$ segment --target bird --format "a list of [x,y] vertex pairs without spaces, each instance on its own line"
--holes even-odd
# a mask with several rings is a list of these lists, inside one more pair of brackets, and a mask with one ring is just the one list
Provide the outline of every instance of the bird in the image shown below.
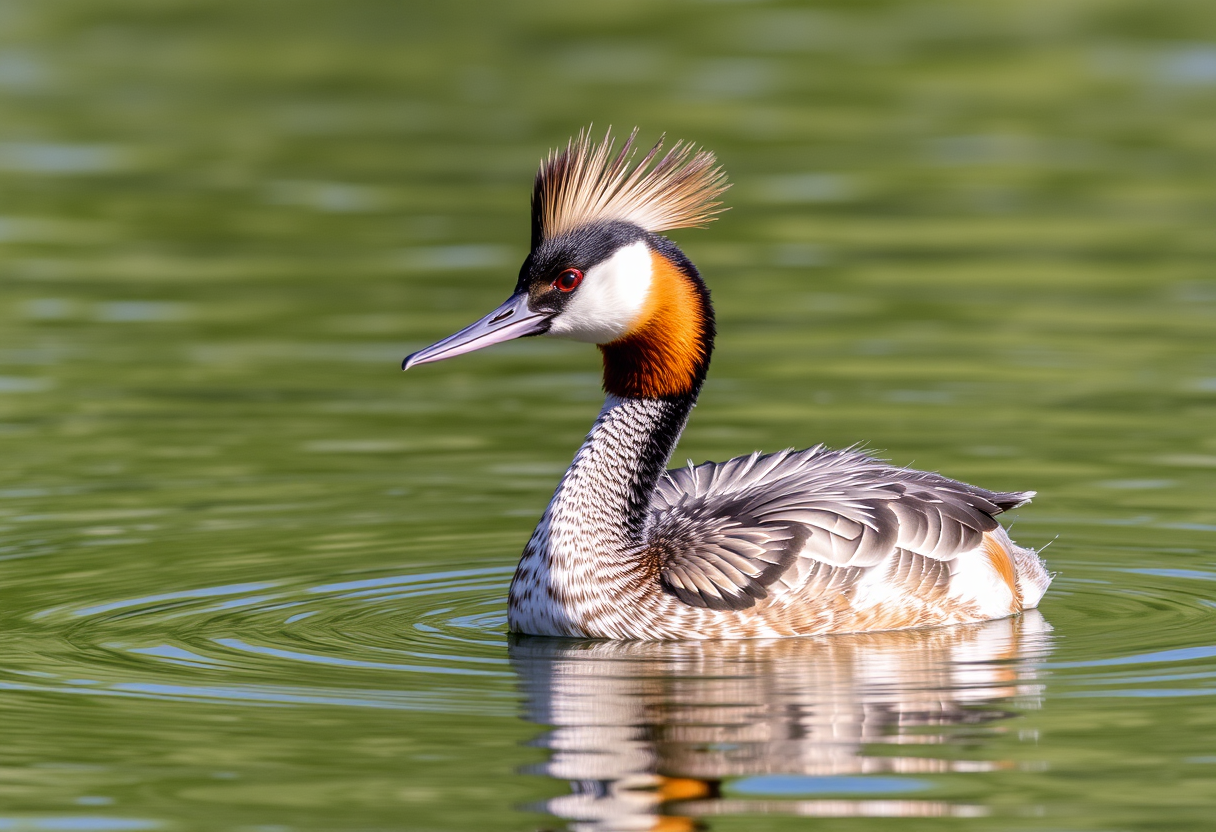
[[1036,551],[1016,545],[994,517],[1028,502],[1035,492],[994,492],[929,472],[898,467],[851,448],[836,451],[822,446],[749,455],[670,470],[666,468],[707,376],[717,328],[709,291],[696,266],[662,231],[703,226],[725,209],[720,198],[729,186],[713,153],[681,140],[663,154],[664,138],[639,155],[636,128],[617,147],[610,128],[598,143],[587,127],[541,161],[531,198],[531,247],[510,298],[479,321],[405,358],[403,371],[521,337],[542,336],[598,345],[603,365],[604,404],[524,548],[509,589],[507,621],[512,634],[641,641],[763,638],[904,629],[970,623],[1007,617],[1037,606],[1052,579]]

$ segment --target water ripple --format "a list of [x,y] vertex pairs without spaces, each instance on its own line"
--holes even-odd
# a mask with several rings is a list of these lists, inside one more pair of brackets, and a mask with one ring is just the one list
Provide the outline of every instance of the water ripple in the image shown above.
[[[1059,694],[1074,697],[1142,697],[1205,696],[1214,693],[1209,683],[1216,674],[1216,646],[1200,642],[1196,635],[1213,626],[1212,585],[1216,573],[1202,569],[1160,568],[1126,568],[1108,564],[1059,564],[1066,575],[1075,570],[1078,576],[1058,578],[1050,602],[1063,603],[1083,624],[1068,652],[1069,656],[1045,665],[1056,679]],[[1135,575],[1135,583],[1130,585],[1126,576]]]
[[[38,672],[23,670],[21,661],[10,661],[0,680],[6,688],[68,691],[77,694],[166,697],[286,705],[303,703],[495,714],[509,713],[517,695],[505,648],[505,598],[510,566],[447,567],[443,569],[315,582],[272,580],[199,587],[127,598],[92,598],[39,611],[29,617],[50,636],[29,651],[42,657]],[[1060,659],[1045,666],[1069,696],[1166,696],[1207,694],[1216,669],[1216,646],[1194,644],[1194,626],[1211,620],[1210,587],[1214,572],[1198,569],[1130,569],[1091,563],[1075,569],[1067,563],[1047,603],[1064,603],[1082,617],[1101,617],[1105,626],[1087,631],[1083,660]],[[1119,576],[1135,572],[1140,583],[1130,588]]]
[[52,607],[29,616],[55,638],[43,640],[37,652],[44,660],[36,674],[10,662],[0,687],[19,690],[51,690],[81,694],[217,700],[277,705],[310,704],[501,714],[511,713],[514,696],[505,648],[505,596],[510,567],[476,567],[311,583],[280,581],[247,582]]

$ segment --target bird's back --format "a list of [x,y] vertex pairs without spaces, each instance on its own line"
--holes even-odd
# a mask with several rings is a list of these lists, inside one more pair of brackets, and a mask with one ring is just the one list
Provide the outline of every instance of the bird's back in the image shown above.
[[803,451],[750,456],[669,471],[653,494],[644,558],[656,567],[658,594],[675,602],[657,604],[697,629],[725,621],[750,622],[760,635],[893,629],[984,620],[1009,615],[1036,606],[1051,580],[1034,552],[1014,545],[994,516],[1028,501],[1034,492],[993,492],[934,474],[891,466],[853,451],[829,451],[820,446]]

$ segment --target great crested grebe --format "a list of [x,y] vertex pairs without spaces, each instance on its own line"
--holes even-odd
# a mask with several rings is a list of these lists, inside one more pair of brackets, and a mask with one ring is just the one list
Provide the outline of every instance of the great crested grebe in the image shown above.
[[705,378],[716,330],[709,293],[694,265],[660,231],[703,225],[722,209],[716,199],[729,187],[712,154],[679,142],[656,163],[662,140],[635,166],[630,164],[636,129],[614,155],[610,134],[597,146],[585,131],[541,164],[532,195],[532,244],[511,297],[482,320],[404,359],[403,370],[524,336],[544,335],[597,344],[603,356],[604,407],[555,492],[523,553],[508,594],[510,630],[539,635],[641,640],[769,637],[895,629],[982,621],[1008,616],[1036,606],[1051,580],[1035,551],[1015,545],[993,516],[1028,502],[1034,492],[993,492],[930,473],[894,467],[856,452],[815,448],[749,456],[668,471],[669,460]]

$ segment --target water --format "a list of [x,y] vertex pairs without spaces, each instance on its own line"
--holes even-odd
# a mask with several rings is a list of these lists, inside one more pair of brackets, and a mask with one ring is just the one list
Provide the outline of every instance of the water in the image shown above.
[[[1206,829],[1216,809],[1216,274],[1216,74],[1216,11],[1209,3],[644,3],[132,3],[29,0],[0,5],[0,829],[805,829]],[[701,460],[793,445],[866,443],[882,456],[999,489],[1038,489],[1037,500],[1011,517],[1018,542],[1042,548],[1057,578],[1038,615],[973,628],[770,643],[629,646],[507,638],[504,597],[514,559],[599,405],[597,357],[589,347],[536,340],[399,375],[400,357],[478,317],[506,297],[525,252],[529,179],[541,154],[587,122],[692,138],[716,150],[734,182],[729,213],[710,229],[675,235],[714,289],[722,335],[708,386],[677,456]]]

